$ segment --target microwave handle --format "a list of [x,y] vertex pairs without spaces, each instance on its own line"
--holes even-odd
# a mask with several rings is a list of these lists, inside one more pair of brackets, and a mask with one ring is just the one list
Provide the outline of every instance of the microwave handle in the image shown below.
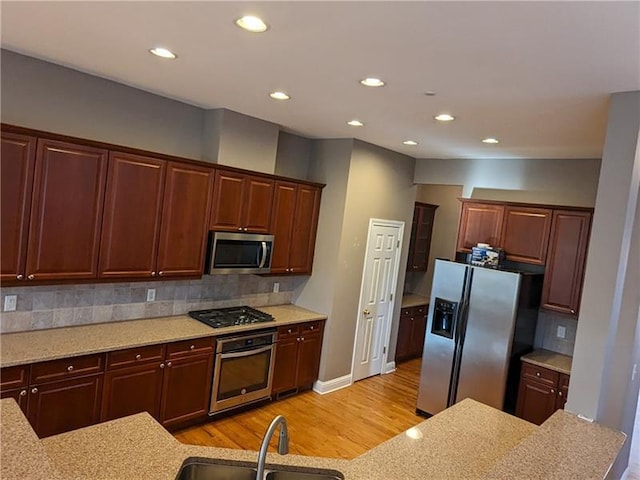
[[258,252],[259,264],[259,268],[263,268],[266,262],[267,256],[267,246],[265,241],[261,241],[261,250],[262,254],[260,257],[260,251]]

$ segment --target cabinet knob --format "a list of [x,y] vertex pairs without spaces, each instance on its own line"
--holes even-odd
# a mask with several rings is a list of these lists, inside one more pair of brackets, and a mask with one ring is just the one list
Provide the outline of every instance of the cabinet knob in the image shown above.
[[299,342],[301,341],[300,337],[297,337],[296,341]]
[[292,333],[292,329],[290,327],[287,332],[288,333]]
[[162,272],[161,270],[159,273],[159,276],[163,276],[164,274],[163,270]]
[[244,229],[242,227],[238,227],[238,231],[242,231]]
[[135,357],[136,360],[140,360],[142,358],[141,355],[142,354],[137,354]]
[[161,369],[165,368],[165,364],[163,363],[162,362],[159,366]]
[[305,337],[301,337],[300,340],[302,342],[304,342],[305,339],[303,338]]
[[550,390],[551,393],[555,393],[555,390],[553,389]]
[[194,350],[195,348],[195,344],[194,346],[193,344],[189,346],[190,350]]
[[24,276],[25,275],[20,274],[15,277],[19,280],[23,280]]
[[314,330],[315,328],[315,326],[311,325],[310,328],[310,330]]
[[243,230],[244,231],[246,232],[248,229],[247,227],[244,227]]
[[35,275],[31,274],[26,277],[30,280],[34,280],[35,279]]
[[155,270],[154,272],[153,270],[151,273],[151,276],[155,276],[156,274]]
[[27,395],[27,390],[22,390],[21,392],[20,390],[19,396],[23,397]]
[[32,388],[31,393],[33,394],[37,394],[38,392],[38,388],[34,388],[36,387]]
[[69,365],[67,368],[68,373],[69,372],[72,372],[74,369],[73,365]]
[[573,310],[570,310],[571,314],[575,314],[576,313],[575,310],[571,309]]
[[562,391],[559,391],[558,394],[560,396],[562,396]]
[[536,372],[536,376],[539,377],[540,377],[541,373],[540,375],[540,372]]
[[166,363],[167,367],[171,367],[172,366],[172,362],[170,361]]

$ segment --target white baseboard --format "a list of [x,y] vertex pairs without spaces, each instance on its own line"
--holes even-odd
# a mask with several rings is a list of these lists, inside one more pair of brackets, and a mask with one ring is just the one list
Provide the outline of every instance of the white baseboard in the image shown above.
[[391,361],[391,362],[386,363],[383,369],[382,374],[386,374],[394,372],[396,370],[396,366],[395,361]]
[[326,381],[321,381],[319,380],[314,383],[313,388],[314,391],[320,394],[325,394],[350,386],[352,383],[352,374],[348,374],[341,377]]

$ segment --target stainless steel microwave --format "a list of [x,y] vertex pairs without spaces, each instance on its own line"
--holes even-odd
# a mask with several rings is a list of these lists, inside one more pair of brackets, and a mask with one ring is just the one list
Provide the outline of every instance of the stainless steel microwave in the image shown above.
[[270,272],[274,235],[240,233],[218,232],[210,232],[207,274],[262,274]]

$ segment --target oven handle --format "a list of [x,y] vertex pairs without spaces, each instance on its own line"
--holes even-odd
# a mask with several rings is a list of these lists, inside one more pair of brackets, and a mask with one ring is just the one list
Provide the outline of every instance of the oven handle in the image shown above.
[[220,353],[221,358],[237,358],[244,357],[261,353],[274,349],[274,343],[265,347],[258,349],[252,349],[246,350],[239,352],[232,352]]
[[261,241],[261,249],[262,255],[259,254],[259,268],[264,268],[265,262],[266,264],[267,254],[267,246],[265,241]]

